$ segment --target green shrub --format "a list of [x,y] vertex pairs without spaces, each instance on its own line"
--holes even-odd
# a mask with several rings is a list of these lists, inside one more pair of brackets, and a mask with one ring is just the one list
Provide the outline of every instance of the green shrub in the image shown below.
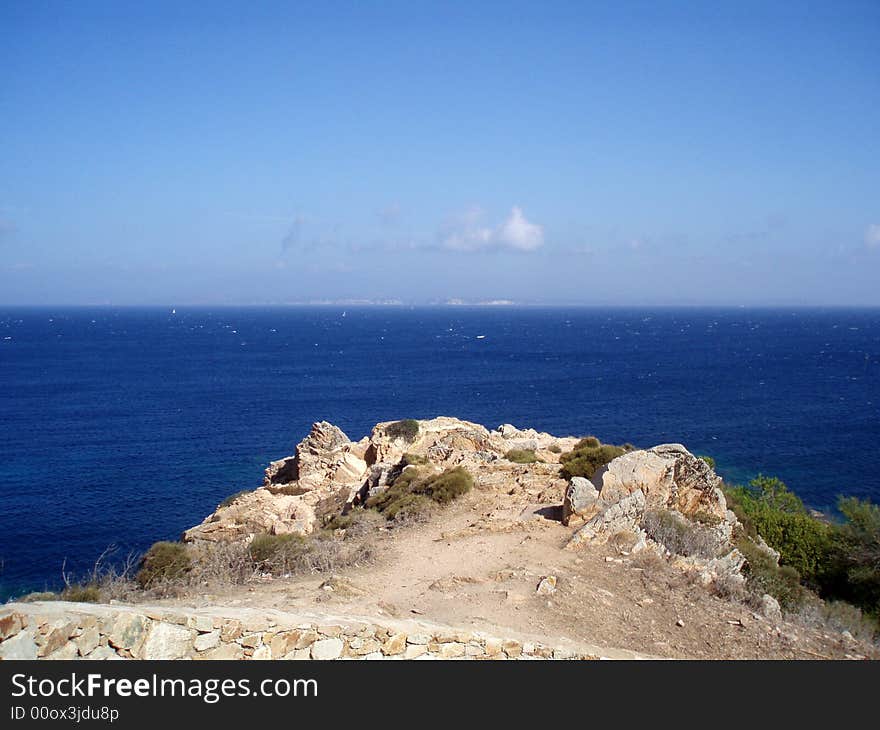
[[346,514],[339,513],[328,517],[325,521],[324,528],[331,531],[335,530],[344,529],[349,533],[354,532],[359,534],[370,532],[375,526],[375,520],[379,518],[375,511],[366,509],[363,507],[354,507]]
[[292,533],[277,535],[266,533],[262,533],[254,536],[248,548],[251,558],[257,563],[266,563],[274,560],[280,556],[285,557],[292,557],[299,556],[309,549],[308,541],[301,535]]
[[390,520],[415,515],[428,509],[432,503],[446,504],[469,491],[473,486],[473,478],[463,467],[456,467],[437,474],[424,475],[416,468],[405,469],[386,490],[368,499],[366,503],[367,507],[378,511]]
[[429,464],[427,457],[421,455],[410,453],[405,453],[401,459],[403,466],[411,465],[416,466],[423,466]]
[[566,479],[570,479],[575,476],[588,478],[592,478],[598,468],[608,463],[627,451],[622,447],[602,444],[594,437],[586,437],[578,442],[570,452],[565,453],[560,456],[561,467],[561,476]]
[[447,470],[438,475],[430,477],[423,482],[416,485],[417,492],[426,495],[435,502],[442,504],[446,504],[470,491],[473,486],[473,477],[462,467],[457,467]]
[[16,599],[16,601],[26,603],[48,601],[57,601],[62,599],[59,593],[48,591],[42,591],[40,592],[33,592]]
[[829,526],[811,516],[799,498],[779,479],[759,475],[746,487],[728,488],[729,506],[737,515],[751,537],[759,535],[772,547],[780,553],[780,562],[794,568],[808,583],[819,588],[829,567],[828,561],[830,542]]
[[385,430],[387,435],[393,438],[401,438],[408,442],[414,441],[419,432],[419,421],[412,419],[407,419],[395,422],[388,425]]
[[135,577],[136,581],[141,588],[148,588],[163,583],[181,579],[191,568],[191,559],[184,545],[178,542],[161,541],[154,544],[147,552],[142,559],[140,569]]
[[386,516],[389,520],[394,518],[399,510],[409,508],[413,503],[411,497],[415,495],[414,486],[421,478],[420,471],[415,468],[403,470],[397,477],[385,490],[369,498],[364,505],[368,508],[373,509]]
[[[779,554],[782,567],[792,569],[813,589],[828,601],[841,600],[849,602],[874,617],[880,617],[880,507],[856,498],[839,498],[838,509],[843,518],[841,522],[829,523],[812,516],[797,496],[779,479],[760,475],[745,487],[724,487],[728,503],[742,524],[747,537],[753,540],[759,535]],[[784,576],[784,593],[788,590],[791,574]],[[767,580],[779,582],[779,575],[771,575]],[[763,574],[773,573],[768,568]]]
[[511,449],[505,453],[504,458],[512,462],[520,464],[527,464],[534,463],[538,460],[534,450],[522,449]]
[[841,497],[838,503],[838,509],[845,519],[845,523],[832,527],[829,551],[829,569],[826,578],[826,591],[830,594],[852,602],[874,616],[880,618],[880,506],[854,498]]
[[757,598],[766,593],[776,598],[784,610],[793,610],[803,601],[805,591],[800,582],[800,576],[794,567],[783,565],[777,565],[773,557],[757,545],[751,538],[744,536],[737,543],[737,547],[747,560],[745,573],[748,587]]
[[562,450],[560,446],[558,444],[554,443],[549,446],[548,449],[551,453],[559,454]]
[[704,455],[698,455],[697,459],[698,458],[702,460],[707,464],[708,464],[710,468],[714,470],[716,467],[716,463],[714,458],[710,456]]
[[91,603],[96,603],[101,601],[101,592],[99,586],[91,584],[91,585],[74,584],[65,588],[60,595],[61,600],[74,602]]
[[226,507],[230,505],[234,502],[240,497],[251,493],[252,490],[242,490],[228,496],[223,500],[222,500],[218,506],[218,510],[219,509]]

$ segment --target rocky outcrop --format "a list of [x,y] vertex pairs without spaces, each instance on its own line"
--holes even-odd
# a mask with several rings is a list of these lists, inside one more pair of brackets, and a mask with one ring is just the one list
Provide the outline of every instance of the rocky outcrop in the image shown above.
[[663,444],[650,449],[627,452],[597,470],[589,486],[584,479],[573,478],[567,490],[563,508],[563,518],[567,524],[579,517],[588,520],[568,544],[571,548],[590,542],[604,542],[615,531],[639,531],[642,518],[647,509],[670,511],[684,518],[698,519],[712,525],[719,553],[729,551],[733,525],[737,520],[728,512],[725,498],[720,488],[721,480],[705,461],[696,457],[680,444]]
[[[218,508],[200,524],[183,532],[183,541],[190,542],[248,541],[257,533],[285,534],[294,533],[306,535],[314,531],[324,515],[362,502],[385,489],[404,466],[404,454],[414,454],[427,460],[427,468],[438,470],[460,465],[472,472],[482,486],[492,489],[524,489],[537,495],[562,490],[564,482],[558,479],[557,452],[571,447],[577,439],[561,438],[532,430],[522,431],[507,424],[492,432],[481,425],[449,417],[438,417],[418,422],[418,432],[411,438],[401,436],[393,421],[378,423],[369,436],[354,442],[339,428],[327,422],[315,423],[307,437],[298,444],[293,455],[273,462],[266,468],[263,486]],[[541,451],[542,462],[526,467],[507,462],[503,457],[510,449],[527,447]]]
[[705,461],[696,457],[680,444],[663,444],[646,450],[631,451],[617,458],[598,470],[593,479],[601,500],[607,504],[614,503],[636,490],[642,491],[650,508],[673,509],[690,518],[700,514],[724,520],[727,510],[726,500],[720,488],[721,480]]
[[255,533],[286,534],[293,533],[307,535],[315,530],[316,518],[314,506],[300,495],[273,494],[269,489],[261,488],[240,496],[227,506],[219,508],[201,524],[184,532],[183,537],[184,542],[218,542],[246,540]]
[[[668,510],[684,518],[711,523],[718,556],[729,555],[731,534],[736,521],[727,510],[719,478],[706,463],[678,444],[665,444],[645,450],[629,451],[598,470],[592,480],[575,477],[569,483],[559,477],[559,453],[571,449],[578,441],[505,424],[492,431],[478,424],[449,417],[436,417],[402,429],[397,422],[377,423],[369,436],[353,443],[343,431],[327,422],[316,423],[292,456],[270,463],[262,486],[220,507],[202,523],[184,532],[183,540],[197,544],[227,541],[249,541],[258,533],[307,535],[316,530],[325,516],[347,510],[386,489],[404,468],[441,470],[461,465],[473,475],[477,489],[511,496],[521,494],[529,503],[562,503],[561,517],[564,525],[582,526],[571,539],[570,549],[590,543],[601,544],[617,532],[635,534],[637,550],[654,544],[641,528],[645,510]],[[719,563],[688,566],[714,579],[739,570],[741,562],[728,570],[734,559]],[[513,463],[504,457],[512,449],[534,450],[539,459],[529,464]],[[406,467],[408,460],[420,461],[419,467]]]
[[573,477],[565,491],[562,508],[562,520],[563,524],[571,526],[583,523],[597,514],[601,507],[599,491],[595,487],[588,479],[581,477]]
[[589,543],[602,544],[615,534],[623,532],[630,532],[635,534],[640,531],[640,523],[645,510],[646,498],[642,491],[638,489],[624,497],[619,501],[607,506],[598,514],[586,523],[571,539],[567,545],[570,550]]
[[272,462],[266,470],[264,486],[269,488],[289,485],[293,485],[303,493],[322,488],[330,484],[354,484],[360,480],[367,466],[364,457],[364,449],[352,443],[342,430],[326,421],[313,424],[310,434],[297,445],[295,455],[278,461]]
[[322,504],[343,491],[342,502],[362,483],[367,466],[364,456],[366,443],[355,444],[337,427],[325,422],[314,423],[308,436],[298,444],[294,455],[271,463],[266,470],[263,486],[251,492],[240,495],[229,504],[219,507],[201,524],[183,532],[184,542],[210,542],[248,540],[256,533],[285,534],[293,533],[307,535],[314,531]]

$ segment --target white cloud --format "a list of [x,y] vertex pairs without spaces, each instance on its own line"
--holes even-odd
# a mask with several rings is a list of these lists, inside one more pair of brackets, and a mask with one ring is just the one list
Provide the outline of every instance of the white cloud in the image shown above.
[[880,249],[880,224],[870,224],[866,231],[864,240],[866,246],[870,249]]
[[460,251],[473,251],[491,249],[511,249],[521,251],[533,251],[543,245],[544,241],[543,227],[527,220],[522,210],[518,207],[514,206],[506,220],[493,228],[484,224],[484,211],[478,207],[474,207],[449,221],[442,232],[442,244],[448,249]]
[[544,239],[542,227],[527,220],[519,207],[513,207],[510,216],[500,227],[497,231],[497,236],[500,243],[522,251],[532,251],[543,245]]

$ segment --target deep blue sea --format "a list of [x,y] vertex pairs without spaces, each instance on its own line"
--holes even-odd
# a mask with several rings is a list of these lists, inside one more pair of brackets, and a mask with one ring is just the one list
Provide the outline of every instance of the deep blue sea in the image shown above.
[[414,308],[182,308],[122,309],[106,308],[0,309],[0,597],[59,585],[63,566],[75,573],[87,570],[106,546],[117,544],[120,554],[145,548],[158,539],[172,539],[207,515],[229,493],[259,485],[266,462],[290,454],[315,420],[330,420],[357,440],[380,420],[454,415],[493,427],[505,422],[560,434],[595,434],[604,440],[645,446],[679,440],[696,453],[713,455],[724,478],[742,482],[759,472],[780,476],[811,506],[828,510],[841,492],[880,500],[877,448],[880,437],[880,310],[629,309],[466,307]]

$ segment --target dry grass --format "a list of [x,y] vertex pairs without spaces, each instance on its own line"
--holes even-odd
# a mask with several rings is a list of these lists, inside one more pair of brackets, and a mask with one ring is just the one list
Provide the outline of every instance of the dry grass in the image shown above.
[[841,633],[847,631],[858,641],[873,644],[880,648],[880,627],[875,619],[863,613],[859,608],[842,601],[825,601],[813,596],[813,599],[805,600],[794,610],[787,614],[787,618],[807,627],[821,630],[827,632]]
[[642,522],[642,526],[648,536],[665,547],[671,552],[683,556],[695,556],[707,558],[714,558],[717,548],[717,540],[711,530],[691,521],[679,514],[668,510],[650,510],[645,513]]

